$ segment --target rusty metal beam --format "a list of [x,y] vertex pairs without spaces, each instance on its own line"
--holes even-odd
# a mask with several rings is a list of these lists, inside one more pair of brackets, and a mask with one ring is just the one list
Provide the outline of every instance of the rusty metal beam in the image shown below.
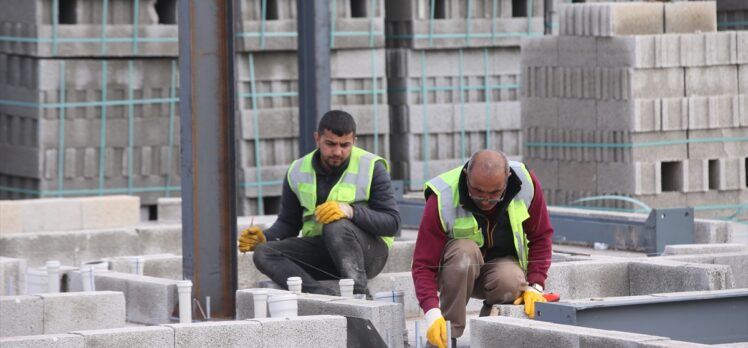
[[209,295],[212,304],[202,306],[214,309],[211,317],[234,318],[237,283],[235,147],[235,124],[234,55],[233,0],[179,0],[179,52],[180,84],[182,216],[183,276],[193,282],[193,296],[201,302]]

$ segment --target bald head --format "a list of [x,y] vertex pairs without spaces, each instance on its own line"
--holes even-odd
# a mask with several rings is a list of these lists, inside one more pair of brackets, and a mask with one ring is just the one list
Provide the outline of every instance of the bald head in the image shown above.
[[493,176],[500,173],[508,177],[509,171],[508,160],[503,152],[491,150],[480,150],[473,154],[468,164],[468,173],[483,176]]

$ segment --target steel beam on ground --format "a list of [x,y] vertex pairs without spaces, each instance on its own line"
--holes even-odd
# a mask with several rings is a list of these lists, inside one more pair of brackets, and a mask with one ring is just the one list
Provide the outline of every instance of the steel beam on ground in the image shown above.
[[536,319],[542,321],[600,329],[622,331],[668,337],[675,340],[709,344],[718,344],[748,341],[748,289],[734,289],[706,292],[677,294],[676,293],[608,299],[579,303],[536,303]]
[[300,156],[317,149],[312,135],[316,128],[318,119],[330,109],[331,88],[330,79],[330,14],[329,1],[319,1],[297,0],[298,55],[299,93],[298,101],[299,109],[299,144]]
[[205,299],[208,295],[213,303],[209,307],[213,309],[212,317],[234,318],[237,283],[236,220],[235,135],[234,119],[236,110],[235,96],[233,6],[233,0],[179,0],[179,50],[180,78],[181,156],[183,273],[185,278],[193,281],[193,298]]

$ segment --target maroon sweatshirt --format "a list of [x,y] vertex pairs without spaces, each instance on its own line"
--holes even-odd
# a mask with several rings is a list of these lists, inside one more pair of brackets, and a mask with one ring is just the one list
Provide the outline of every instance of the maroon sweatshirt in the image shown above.
[[[427,199],[424,212],[418,233],[412,264],[412,274],[417,298],[424,313],[433,308],[439,308],[437,277],[440,259],[447,241],[447,236],[441,225],[439,215],[436,195],[430,194]],[[534,197],[529,209],[530,217],[522,223],[529,242],[529,248],[527,278],[528,283],[536,283],[543,286],[551,263],[552,245],[551,241],[553,230],[540,184],[533,172],[530,173],[534,186]],[[483,219],[494,219],[502,213],[507,221],[505,206],[497,205],[492,212],[484,212]],[[486,261],[492,257],[485,257],[492,254],[491,250],[486,250],[488,245],[484,245],[482,252]],[[506,245],[494,245],[496,249],[506,248]],[[520,187],[514,187],[512,191],[516,194]],[[515,180],[514,185],[520,185],[519,180]],[[464,179],[464,173],[460,183],[462,187]],[[484,240],[488,241],[484,229]],[[480,222],[482,217],[475,216]]]

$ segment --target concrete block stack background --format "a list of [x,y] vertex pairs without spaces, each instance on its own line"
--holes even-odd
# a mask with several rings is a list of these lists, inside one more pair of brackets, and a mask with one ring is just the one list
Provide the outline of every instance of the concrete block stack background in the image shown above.
[[[302,155],[298,149],[298,136],[309,137],[313,134],[298,134],[298,65],[296,0],[267,1],[257,0],[242,0],[238,4],[241,20],[236,49],[237,93],[239,97],[239,139],[237,151],[239,171],[239,215],[251,215],[277,212],[285,173],[291,162]],[[345,110],[353,116],[357,123],[358,146],[385,157],[389,157],[389,133],[384,54],[384,4],[382,0],[330,0],[331,19],[330,58],[331,88],[331,108]]]
[[748,2],[737,0],[717,0],[717,12],[718,26],[719,30],[748,30]]
[[51,0],[17,1],[5,1],[0,19],[0,63],[7,73],[0,74],[0,130],[0,199],[47,197],[65,197],[75,195],[126,194],[139,195],[143,205],[155,204],[157,197],[179,193],[179,127],[176,25],[176,1],[152,0],[72,1]]
[[[748,120],[746,116],[747,71],[745,54],[748,44],[742,32],[716,32],[716,8],[714,2],[675,2],[671,3],[604,3],[563,5],[559,11],[561,35],[527,39],[522,45],[522,127],[525,138],[524,160],[539,175],[548,204],[567,205],[580,198],[601,195],[623,195],[636,198],[653,207],[694,206],[698,216],[725,217],[735,213],[739,203],[748,201],[748,183],[746,179]],[[631,208],[623,201],[603,201],[595,205],[614,208]]]
[[463,162],[475,151],[482,148],[501,149],[516,160],[522,155],[521,142],[519,100],[520,69],[519,64],[519,44],[522,37],[543,35],[543,1],[420,1],[387,1],[386,6],[387,60],[391,133],[391,148],[403,150],[392,152],[393,177],[404,180],[409,190],[419,190],[425,181]]

